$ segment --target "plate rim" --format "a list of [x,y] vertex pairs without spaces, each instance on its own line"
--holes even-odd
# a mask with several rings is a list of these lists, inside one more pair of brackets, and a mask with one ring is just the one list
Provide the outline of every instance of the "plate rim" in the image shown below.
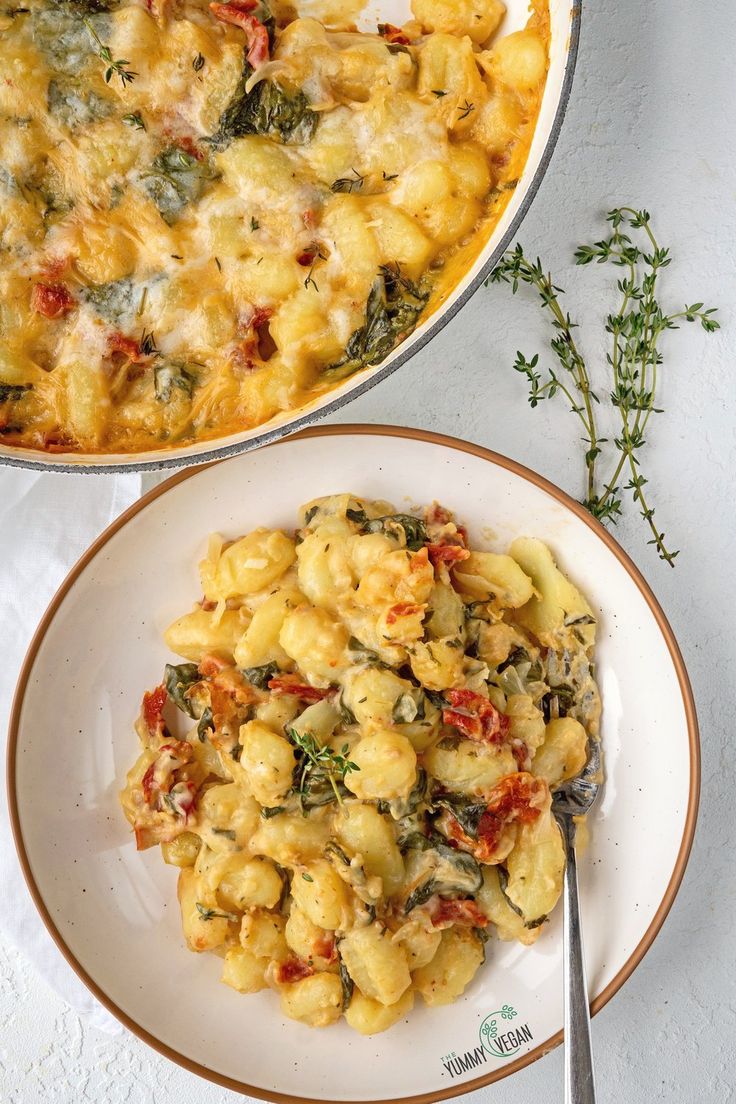
[[213,446],[195,455],[167,456],[165,452],[149,460],[136,460],[137,453],[130,453],[130,460],[122,458],[127,454],[109,454],[118,458],[113,464],[97,463],[88,458],[94,454],[80,454],[87,458],[76,463],[72,452],[69,460],[52,462],[35,455],[37,450],[17,448],[11,452],[0,451],[0,465],[41,471],[68,472],[74,474],[125,473],[133,471],[159,471],[206,464],[267,446],[314,425],[322,419],[336,413],[353,400],[365,394],[399,369],[432,341],[469,301],[486,281],[513,240],[528,213],[546,175],[560,135],[570,101],[579,51],[583,0],[564,0],[569,6],[569,29],[565,47],[565,62],[559,97],[540,159],[517,211],[506,230],[471,282],[444,310],[440,308],[422,336],[408,348],[400,347],[396,357],[372,370],[354,387],[337,394],[326,403],[271,428],[264,422],[264,431],[248,439],[217,445],[217,438],[213,439]]
[[[577,501],[539,473],[506,456],[463,439],[423,429],[379,423],[346,423],[309,428],[265,447],[272,448],[295,440],[339,436],[381,436],[428,443],[473,455],[518,476],[552,496],[588,526],[618,559],[644,598],[667,645],[680,688],[686,719],[690,760],[688,802],[682,837],[673,870],[661,901],[642,938],[617,974],[590,1004],[593,1016],[619,991],[643,959],[659,933],[679,891],[694,840],[700,795],[701,765],[699,730],[694,699],[686,666],[672,627],[644,576],[612,535]],[[20,722],[26,691],[40,645],[70,588],[110,539],[142,510],[177,485],[223,460],[183,468],[141,497],[107,527],[74,564],[52,598],[31,639],[20,670],[10,712],[6,761],[6,793],[13,840],[26,885],[45,927],[69,966],[97,999],[125,1028],[161,1055],[188,1071],[222,1087],[278,1104],[325,1104],[321,1099],[269,1091],[212,1070],[163,1042],[124,1012],[91,977],[67,945],[50,914],[32,872],[21,829],[16,779],[17,753]],[[332,1101],[328,1104],[428,1104],[462,1095],[500,1081],[537,1061],[563,1041],[562,1029],[517,1060],[474,1079],[421,1094],[391,1098],[364,1097],[359,1100]]]

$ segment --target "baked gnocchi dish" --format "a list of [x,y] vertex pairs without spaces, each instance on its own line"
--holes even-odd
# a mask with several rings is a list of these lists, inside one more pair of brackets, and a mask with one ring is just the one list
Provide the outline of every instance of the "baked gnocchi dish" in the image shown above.
[[586,762],[588,741],[598,739],[600,702],[592,665],[597,620],[584,595],[560,572],[547,546],[522,536],[503,554],[470,549],[466,529],[436,503],[417,518],[388,504],[339,493],[301,506],[296,532],[259,528],[233,541],[213,536],[199,568],[203,597],[165,631],[165,643],[183,662],[166,666],[162,683],[144,694],[136,729],[143,748],[120,797],[139,849],[160,846],[164,861],[179,868],[178,894],[186,946],[222,957],[222,981],[242,994],[274,989],[284,1015],[316,1028],[344,1019],[362,1035],[383,1031],[408,1014],[417,996],[431,1007],[453,1002],[464,992],[491,951],[491,937],[534,944],[561,893],[564,859],[560,834],[551,810],[551,793],[561,782],[578,774]]
[[536,121],[548,64],[549,17],[546,0],[533,0],[527,27],[504,36],[502,0],[412,0],[413,17],[402,27],[379,23],[374,33],[360,33],[351,25],[298,17],[290,0],[174,0],[28,0],[0,7],[0,379],[0,440],[6,445],[56,452],[129,453],[165,449],[254,428],[282,412],[301,408],[352,374],[382,361],[449,293],[477,255],[501,214],[523,168]]

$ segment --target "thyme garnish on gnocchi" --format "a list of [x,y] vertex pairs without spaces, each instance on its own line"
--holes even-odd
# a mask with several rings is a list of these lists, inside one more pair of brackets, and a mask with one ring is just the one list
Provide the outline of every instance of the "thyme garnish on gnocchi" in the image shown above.
[[295,532],[260,528],[232,541],[214,535],[199,566],[202,598],[167,629],[164,640],[181,662],[166,664],[161,683],[144,694],[136,729],[143,747],[120,798],[140,850],[159,845],[165,862],[179,868],[178,891],[185,942],[195,952],[213,951],[223,959],[222,980],[241,994],[270,988],[278,994],[284,1015],[311,1026],[328,1026],[343,1017],[363,1035],[385,1030],[409,1013],[417,995],[430,1007],[459,999],[493,949],[492,936],[529,945],[539,939],[561,892],[564,856],[551,805],[553,788],[583,769],[589,741],[598,739],[600,700],[592,669],[597,617],[582,594],[559,570],[548,547],[533,538],[519,537],[504,554],[473,549],[464,526],[436,502],[419,517],[378,502],[338,493],[301,506]]

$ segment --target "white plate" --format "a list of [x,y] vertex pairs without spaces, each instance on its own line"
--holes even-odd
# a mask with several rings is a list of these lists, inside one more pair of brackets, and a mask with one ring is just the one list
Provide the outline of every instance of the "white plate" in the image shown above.
[[[219,983],[220,961],[212,955],[195,956],[184,948],[175,894],[176,870],[163,865],[157,850],[138,855],[116,799],[138,747],[132,728],[143,689],[155,685],[168,658],[160,632],[199,596],[196,568],[210,530],[232,538],[259,524],[293,527],[296,506],[318,495],[343,491],[392,500],[399,509],[438,498],[468,522],[473,545],[501,549],[517,534],[545,539],[599,614],[598,676],[604,703],[605,790],[592,818],[590,846],[580,865],[590,987],[598,1008],[619,988],[654,939],[679,886],[694,831],[699,779],[698,741],[693,703],[681,656],[662,612],[642,578],[612,538],[573,501],[527,469],[475,446],[408,429],[335,426],[196,471],[181,473],[140,501],[101,537],[69,575],[38,630],[22,673],[11,722],[9,771],[10,807],[26,877],[41,914],[69,961],[103,1003],[136,1033],[175,1061],[222,1084],[271,1099],[305,1097],[327,1101],[437,1098],[474,1088],[512,1072],[558,1043],[562,1019],[562,971],[560,910],[533,948],[490,941],[486,967],[459,1003],[431,1011],[419,1006],[406,1021],[379,1037],[360,1038],[343,1023],[321,1033],[282,1019],[273,993],[241,996]],[[497,1043],[482,1045],[481,1027],[495,1018]]]
[[[336,410],[391,374],[433,338],[483,283],[513,239],[533,199],[549,164],[563,121],[572,86],[580,32],[580,0],[549,0],[551,27],[550,64],[538,120],[525,167],[507,207],[482,251],[442,306],[417,327],[413,334],[381,363],[355,375],[305,407],[282,413],[264,424],[225,437],[159,451],[129,454],[68,453],[51,456],[41,451],[17,448],[0,442],[0,463],[53,470],[96,470],[152,469],[179,466],[231,455],[269,443]],[[379,20],[401,25],[411,16],[409,0],[296,0],[295,7],[299,14],[319,17],[344,5],[350,13],[361,12],[358,22],[362,30],[374,31]],[[504,35],[524,27],[529,15],[529,0],[504,0],[507,10],[500,33]]]

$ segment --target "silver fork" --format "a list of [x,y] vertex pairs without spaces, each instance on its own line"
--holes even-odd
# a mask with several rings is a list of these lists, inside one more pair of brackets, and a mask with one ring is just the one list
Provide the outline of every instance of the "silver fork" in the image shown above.
[[566,862],[564,878],[564,970],[565,1104],[595,1104],[595,1092],[589,1006],[581,926],[575,845],[576,826],[573,818],[587,813],[597,799],[601,785],[599,740],[589,740],[587,764],[580,775],[562,784],[554,793],[552,807],[562,833]]

